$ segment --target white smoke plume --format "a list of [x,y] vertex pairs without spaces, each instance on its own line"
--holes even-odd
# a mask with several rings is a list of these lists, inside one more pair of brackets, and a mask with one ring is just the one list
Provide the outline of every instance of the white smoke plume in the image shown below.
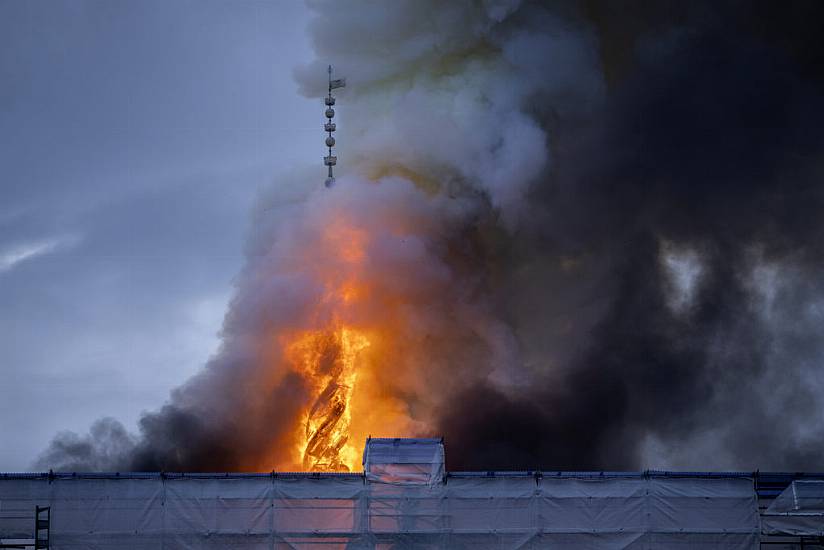
[[366,176],[399,170],[417,177],[419,185],[453,194],[466,187],[484,194],[512,230],[528,208],[525,203],[528,186],[551,169],[548,146],[552,139],[535,118],[535,113],[566,115],[588,113],[601,98],[602,88],[595,38],[585,27],[536,6],[520,6],[521,2],[423,2],[407,1],[381,5],[370,2],[353,2],[342,10],[333,2],[312,2],[319,15],[310,28],[318,60],[296,72],[304,94],[320,96],[324,88],[325,63],[330,63],[352,83],[344,95],[341,142],[350,169]]

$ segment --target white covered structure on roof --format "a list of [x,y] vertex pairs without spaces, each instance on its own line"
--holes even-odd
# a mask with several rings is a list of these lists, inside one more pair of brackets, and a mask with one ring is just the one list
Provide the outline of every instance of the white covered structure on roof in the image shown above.
[[363,471],[367,480],[373,482],[436,485],[443,482],[445,474],[445,453],[442,439],[378,438],[369,438],[366,443],[363,456]]

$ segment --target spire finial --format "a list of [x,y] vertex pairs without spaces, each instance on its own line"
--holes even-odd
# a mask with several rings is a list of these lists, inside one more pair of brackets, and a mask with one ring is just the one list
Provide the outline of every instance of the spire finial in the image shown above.
[[332,134],[336,129],[336,125],[333,121],[335,113],[333,107],[335,104],[335,99],[331,93],[333,89],[340,88],[345,86],[345,79],[332,79],[333,69],[331,63],[328,67],[329,81],[328,94],[325,100],[326,109],[325,114],[327,121],[323,127],[328,134],[324,142],[328,148],[328,155],[324,157],[324,163],[328,168],[328,176],[325,182],[326,187],[331,187],[335,184],[335,179],[333,175],[333,167],[337,162],[337,157],[332,155],[332,148],[335,144],[335,139]]

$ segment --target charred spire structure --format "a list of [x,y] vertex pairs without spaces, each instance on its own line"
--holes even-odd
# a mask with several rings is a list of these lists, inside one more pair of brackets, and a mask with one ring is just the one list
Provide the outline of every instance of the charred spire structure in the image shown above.
[[355,464],[344,448],[350,440],[351,407],[350,402],[357,376],[357,361],[359,353],[370,345],[363,335],[349,329],[342,328],[337,330],[328,330],[304,336],[292,345],[293,349],[303,362],[298,368],[306,372],[308,378],[316,383],[316,398],[305,415],[304,426],[304,440],[300,449],[303,454],[303,468],[308,471],[349,471]]
[[328,168],[328,175],[324,185],[328,188],[333,186],[335,182],[333,171],[333,167],[337,162],[337,156],[332,155],[332,149],[335,145],[336,141],[333,135],[336,129],[336,124],[333,120],[335,115],[334,107],[336,100],[332,93],[333,89],[341,88],[345,86],[345,79],[332,79],[333,68],[329,64],[328,69],[329,80],[328,83],[328,94],[325,100],[326,109],[325,114],[327,121],[323,127],[328,134],[325,140],[325,143],[328,149],[328,154],[324,158],[324,163]]

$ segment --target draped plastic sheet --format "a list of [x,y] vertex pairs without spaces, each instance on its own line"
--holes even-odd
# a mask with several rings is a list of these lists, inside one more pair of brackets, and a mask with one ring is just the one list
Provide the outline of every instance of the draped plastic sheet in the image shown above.
[[[111,478],[0,479],[0,511],[15,510],[32,514],[35,505],[52,505],[52,541],[54,550],[87,548],[170,549],[218,549],[356,548],[385,549],[428,548],[500,548],[645,549],[654,548],[739,549],[758,548],[759,522],[756,497],[751,480],[718,478],[594,478],[506,476],[495,477],[467,476],[449,477],[447,484],[417,485],[370,482],[359,476],[304,476],[288,476]],[[31,534],[32,519],[13,526],[0,522],[0,538]]]
[[762,516],[762,524],[765,533],[784,535],[813,536],[824,536],[824,481],[818,480],[794,480],[772,503]]
[[364,449],[363,461],[365,477],[370,481],[393,483],[420,484],[436,485],[442,483],[445,472],[445,453],[442,439],[402,438],[369,438]]

